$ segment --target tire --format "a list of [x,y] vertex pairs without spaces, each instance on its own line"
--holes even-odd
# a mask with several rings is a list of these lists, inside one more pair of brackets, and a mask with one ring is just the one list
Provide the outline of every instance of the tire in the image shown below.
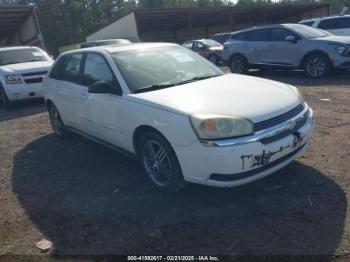
[[186,186],[186,182],[184,181],[180,165],[173,149],[167,140],[160,134],[154,131],[150,131],[143,134],[139,140],[138,146],[139,160],[142,167],[145,173],[152,183],[155,186],[159,189],[166,192],[173,193],[181,190]]
[[217,56],[215,55],[210,55],[208,58],[209,61],[216,65],[218,64],[219,60]]
[[5,109],[10,109],[12,107],[12,103],[11,102],[8,98],[4,89],[1,85],[0,88],[0,100],[2,104]]
[[67,132],[64,127],[64,124],[58,110],[55,105],[51,103],[51,104],[48,105],[48,109],[50,121],[52,128],[56,136],[60,138],[63,138],[67,136]]
[[322,54],[314,54],[305,58],[304,62],[303,63],[303,68],[305,73],[308,77],[315,78],[321,78],[327,76],[330,72],[331,67],[331,63],[327,56],[326,56]]
[[231,58],[229,65],[232,73],[243,74],[247,74],[249,71],[249,65],[247,60],[244,56],[240,55],[236,55]]

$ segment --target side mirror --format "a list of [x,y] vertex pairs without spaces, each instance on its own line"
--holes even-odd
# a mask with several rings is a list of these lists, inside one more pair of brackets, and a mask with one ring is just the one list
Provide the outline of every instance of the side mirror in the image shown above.
[[112,84],[106,81],[99,81],[93,84],[88,87],[88,92],[91,93],[101,94],[108,93],[116,93],[114,89],[113,88]]
[[287,41],[295,43],[297,42],[297,40],[295,36],[288,36],[284,39]]

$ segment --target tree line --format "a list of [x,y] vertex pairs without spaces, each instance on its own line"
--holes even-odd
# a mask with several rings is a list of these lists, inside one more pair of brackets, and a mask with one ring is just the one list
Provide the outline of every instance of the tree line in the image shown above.
[[[271,0],[239,0],[235,3],[231,0],[0,0],[0,4],[34,4],[37,8],[40,24],[48,50],[53,53],[57,53],[58,47],[84,41],[86,36],[121,17],[132,10],[139,8],[160,8],[183,7],[201,7],[224,6],[230,6],[234,5],[241,6],[247,6],[263,4],[272,4],[277,3]],[[281,3],[330,3],[332,7],[333,12],[338,13],[345,6],[350,6],[350,0],[280,0]]]

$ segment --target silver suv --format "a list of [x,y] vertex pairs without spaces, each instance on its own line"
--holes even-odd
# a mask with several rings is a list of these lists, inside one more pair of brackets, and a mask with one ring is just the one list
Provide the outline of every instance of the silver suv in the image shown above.
[[350,68],[350,37],[342,36],[336,36],[321,30],[312,28],[308,26],[299,24],[282,24],[280,25],[272,25],[252,28],[232,34],[230,38],[225,44],[223,57],[226,62],[234,73],[247,73],[249,69],[265,67],[274,67],[286,69],[291,69],[302,68],[309,77],[318,78],[326,76],[332,68]]

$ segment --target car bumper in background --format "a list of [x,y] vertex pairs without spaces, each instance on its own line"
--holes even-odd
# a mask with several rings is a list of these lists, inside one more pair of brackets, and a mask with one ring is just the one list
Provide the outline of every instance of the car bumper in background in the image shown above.
[[42,83],[34,83],[30,84],[24,83],[26,84],[19,84],[7,85],[3,86],[4,90],[5,90],[6,94],[10,101],[14,101],[28,99],[38,98],[42,98],[43,96],[43,92]]
[[261,139],[251,139],[251,137],[244,142],[240,141],[237,143],[214,145],[206,145],[198,141],[190,146],[184,147],[173,145],[179,160],[185,180],[190,182],[219,187],[230,187],[245,184],[262,178],[275,172],[288,164],[305,151],[309,143],[312,131],[313,131],[315,122],[312,110],[308,108],[307,114],[307,119],[303,125],[295,132],[275,141],[268,141],[268,143],[263,143]]

